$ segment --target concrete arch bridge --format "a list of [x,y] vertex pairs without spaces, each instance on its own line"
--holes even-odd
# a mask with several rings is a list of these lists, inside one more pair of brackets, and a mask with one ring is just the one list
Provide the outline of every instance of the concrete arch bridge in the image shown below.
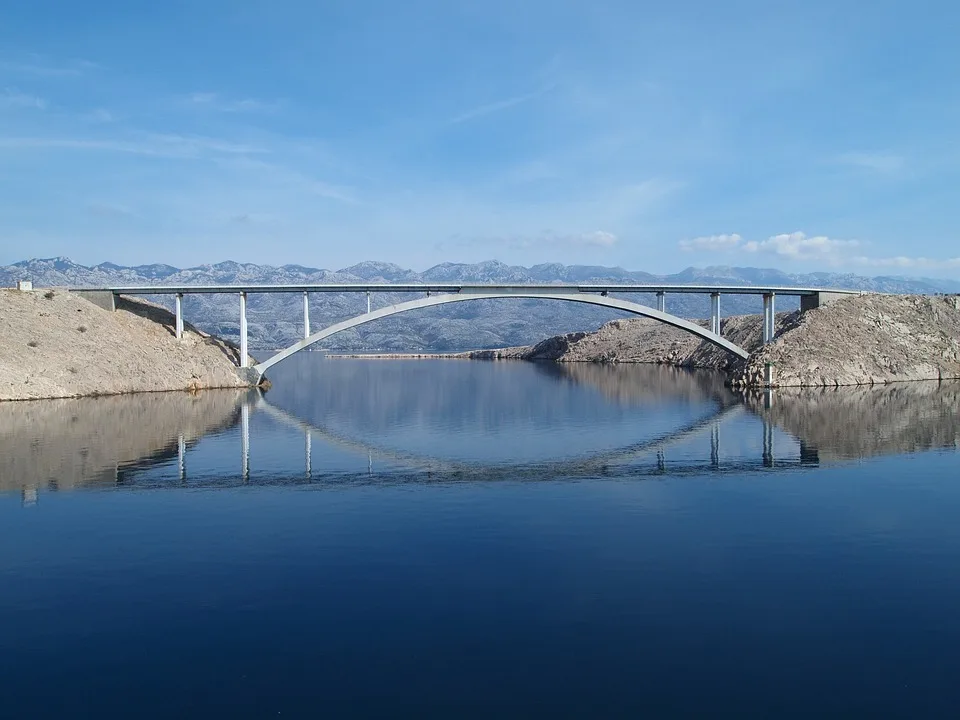
[[[297,352],[340,332],[390,316],[429,307],[473,300],[515,298],[566,301],[605,307],[652,319],[693,334],[737,357],[748,358],[748,351],[721,336],[720,301],[722,295],[761,295],[763,299],[763,342],[773,340],[775,324],[775,299],[777,295],[800,297],[801,310],[810,309],[845,295],[861,293],[853,291],[787,287],[598,284],[590,285],[551,284],[544,285],[427,284],[380,284],[169,286],[127,286],[71,289],[103,307],[113,309],[118,295],[175,295],[176,335],[179,339],[183,332],[182,297],[187,294],[238,294],[240,302],[240,367],[246,369],[248,360],[247,297],[253,293],[303,293],[303,339],[250,368],[259,377],[271,367]],[[320,293],[366,293],[367,312],[311,333],[310,323],[310,295]],[[710,327],[706,328],[666,311],[666,294],[703,294],[711,297]],[[409,293],[417,296],[410,300],[373,309],[371,298],[377,293]],[[637,293],[656,294],[656,308],[613,296]]]

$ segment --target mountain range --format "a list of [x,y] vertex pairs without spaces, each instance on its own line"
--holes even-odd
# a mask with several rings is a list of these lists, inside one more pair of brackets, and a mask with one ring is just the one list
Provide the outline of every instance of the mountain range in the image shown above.
[[[130,285],[275,284],[303,284],[377,282],[432,283],[634,283],[809,286],[897,293],[960,293],[960,281],[883,276],[874,277],[826,272],[795,274],[772,269],[720,266],[689,268],[675,274],[661,275],[612,267],[551,263],[525,267],[490,261],[472,264],[442,263],[419,273],[390,263],[367,261],[337,271],[296,265],[273,266],[229,261],[187,268],[156,264],[129,267],[107,262],[88,267],[59,256],[51,259],[32,259],[0,267],[0,286],[12,286],[18,279],[32,280],[37,287]],[[534,300],[481,300],[426,309],[374,322],[327,339],[325,346],[334,350],[445,351],[531,344],[549,336],[579,330],[591,330],[623,313],[576,303]],[[299,294],[249,295],[248,314],[251,347],[263,349],[285,347],[302,335],[302,306]],[[187,295],[184,299],[185,320],[204,330],[236,341],[239,333],[238,297],[229,295]],[[311,321],[314,330],[366,311],[366,298],[360,294],[324,293],[311,298]],[[686,317],[704,317],[709,314],[708,297],[667,295],[668,311]],[[758,297],[724,297],[723,314],[755,313],[761,311]],[[374,307],[410,299],[410,295],[386,293],[373,295]],[[629,298],[644,304],[655,304],[655,298],[646,294],[631,294]],[[796,309],[796,300],[783,297],[777,310]],[[172,308],[172,297],[154,295],[151,299]]]

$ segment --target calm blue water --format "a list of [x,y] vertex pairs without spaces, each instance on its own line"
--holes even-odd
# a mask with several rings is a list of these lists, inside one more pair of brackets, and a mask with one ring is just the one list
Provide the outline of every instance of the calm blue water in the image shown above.
[[232,392],[0,404],[0,717],[690,716],[956,716],[960,702],[960,480],[958,386],[916,385],[865,391],[734,396],[716,376],[652,367],[546,366],[518,363],[340,360],[304,355],[276,368],[273,388],[263,396]]

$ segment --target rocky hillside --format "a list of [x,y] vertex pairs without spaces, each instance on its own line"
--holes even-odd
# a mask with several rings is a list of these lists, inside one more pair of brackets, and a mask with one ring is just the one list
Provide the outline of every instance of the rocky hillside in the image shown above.
[[188,326],[180,342],[174,336],[174,318],[167,310],[142,301],[120,300],[115,313],[104,310],[74,294],[58,291],[21,292],[13,290],[0,290],[0,400],[19,400],[117,394],[133,392],[195,389],[219,387],[243,387],[248,384],[237,370],[238,351],[230,344]]
[[[816,273],[802,275],[764,269],[724,267],[690,268],[672,275],[657,275],[615,267],[549,264],[530,267],[512,266],[493,261],[473,264],[443,263],[420,273],[387,263],[367,262],[334,271],[297,265],[275,266],[228,262],[183,269],[161,264],[126,267],[108,263],[87,267],[63,258],[24,261],[0,269],[0,286],[13,284],[18,279],[33,280],[36,287],[171,284],[418,282],[520,283],[583,282],[774,285],[822,286],[888,292],[926,293],[960,291],[960,283],[887,277],[869,278],[847,274]],[[609,310],[572,303],[529,300],[484,300],[428,309],[382,320],[330,338],[324,346],[334,350],[443,351],[525,345],[575,330],[592,330],[624,314]],[[282,348],[299,339],[302,330],[301,299],[295,295],[251,295],[248,308],[251,348]],[[238,298],[230,295],[187,296],[184,301],[186,318],[204,331],[236,341],[239,333]],[[315,330],[365,311],[365,296],[333,293],[313,297],[311,321]],[[709,314],[708,298],[696,296],[667,296],[668,310],[683,317],[703,317]],[[722,311],[726,316],[760,312],[759,297],[724,297]],[[409,295],[386,294],[373,296],[374,308],[410,299]],[[794,299],[782,298],[777,307],[785,312],[798,308]],[[654,297],[638,293],[628,298],[654,306]],[[157,296],[150,299],[172,308],[170,297]]]
[[960,378],[960,296],[899,296],[866,295],[848,297],[798,316],[773,342],[752,354],[749,360],[733,369],[730,380],[736,385],[752,386],[760,384],[766,363],[774,363],[776,382],[779,386],[828,386],[878,384],[912,380]]
[[901,381],[960,378],[960,296],[869,295],[847,297],[813,311],[778,314],[775,341],[763,347],[761,315],[729,317],[721,323],[722,335],[752,353],[748,361],[742,361],[689,334],[646,319],[612,321],[593,333],[580,332],[550,338],[533,346],[463,353],[465,357],[484,359],[516,359],[567,362],[624,362],[669,364],[678,366],[725,369],[734,386],[755,387],[763,384],[765,364],[773,362],[776,385],[783,387],[810,387],[883,384]]
[[[689,333],[646,318],[610,321],[594,332],[578,332],[549,338],[535,345],[461,353],[463,357],[478,359],[519,359],[537,361],[579,362],[648,363],[700,368],[729,369],[733,364],[729,354]],[[725,317],[721,323],[721,334],[750,352],[760,347],[762,338],[762,323],[759,315]],[[777,331],[781,332],[795,321],[796,313],[783,313],[777,315]],[[698,324],[706,328],[709,322],[701,319]]]

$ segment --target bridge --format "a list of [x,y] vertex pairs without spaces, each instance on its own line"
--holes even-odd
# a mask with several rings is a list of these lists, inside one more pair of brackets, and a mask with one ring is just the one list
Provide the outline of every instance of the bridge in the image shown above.
[[[772,342],[775,332],[775,297],[780,296],[800,297],[801,312],[814,308],[846,295],[858,295],[861,291],[792,287],[621,284],[410,284],[374,283],[370,284],[212,285],[150,286],[123,286],[69,289],[107,309],[114,310],[116,298],[121,295],[172,295],[175,299],[175,334],[178,339],[182,337],[184,326],[182,299],[186,294],[234,294],[239,296],[240,368],[248,368],[247,296],[251,294],[300,293],[303,297],[303,339],[251,368],[261,377],[269,368],[293,354],[337,333],[396,314],[438,305],[481,299],[520,298],[576,302],[609,308],[652,319],[693,334],[735,356],[746,359],[749,352],[721,336],[720,298],[724,295],[760,295],[763,299],[763,343]],[[321,293],[359,293],[367,295],[367,313],[330,325],[320,331],[310,332],[310,295]],[[711,313],[709,328],[696,323],[667,312],[667,294],[693,294],[710,295]],[[406,293],[416,295],[414,299],[373,309],[371,297],[377,293]],[[656,308],[613,296],[638,293],[656,295]]]

